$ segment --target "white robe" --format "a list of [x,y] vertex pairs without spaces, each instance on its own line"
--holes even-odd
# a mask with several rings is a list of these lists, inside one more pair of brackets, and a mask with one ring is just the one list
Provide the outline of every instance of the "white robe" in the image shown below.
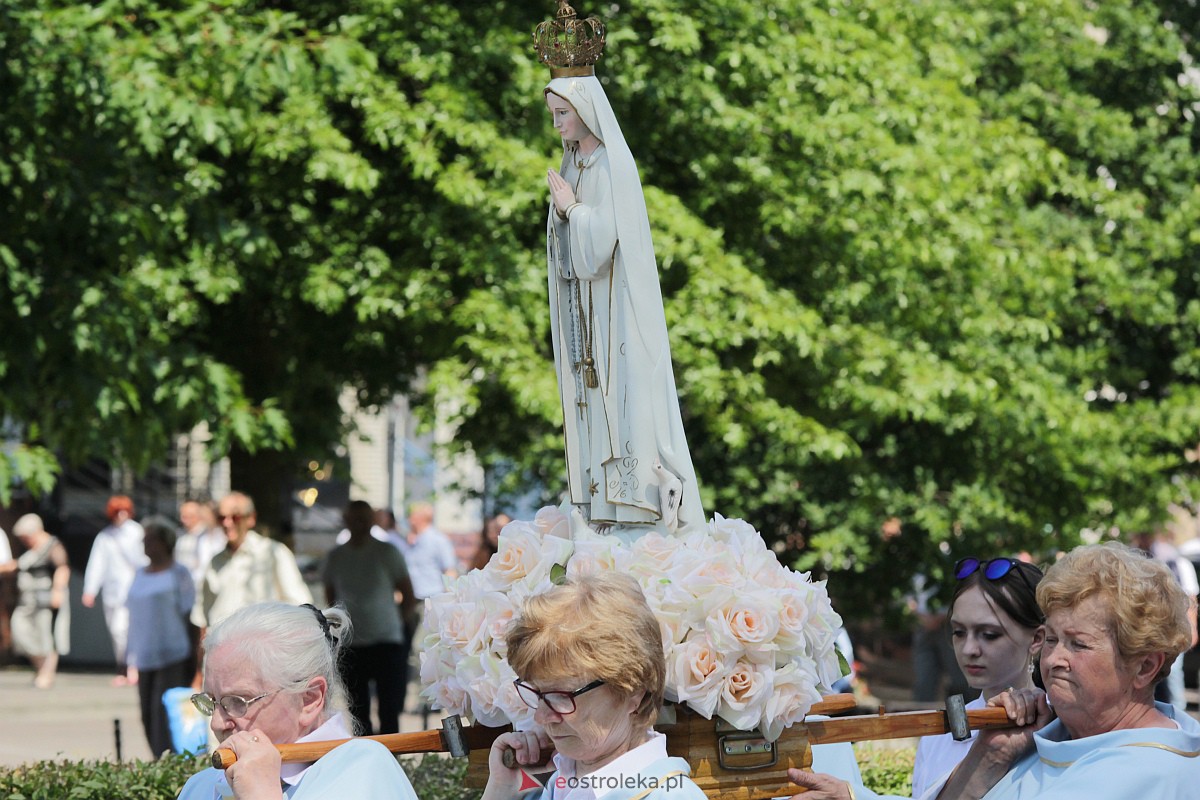
[[[623,526],[658,526],[663,533],[699,531],[706,523],[683,426],[673,372],[663,304],[642,189],[635,164],[599,81],[593,77],[554,78],[546,89],[568,101],[603,145],[579,166],[575,151],[565,151],[560,173],[576,191],[578,205],[564,222],[551,207],[547,224],[547,253],[552,337],[562,405],[570,501],[583,509],[588,521]],[[681,497],[676,528],[663,524],[662,485],[673,485],[676,478]],[[589,343],[599,386],[587,388],[579,362]]]
[[[921,797],[927,788],[950,773],[966,755],[977,736],[978,731],[971,731],[967,739],[957,742],[950,733],[922,737],[917,747],[912,780],[912,797]],[[981,696],[965,705],[966,711],[987,708],[987,700]]]
[[[984,800],[1078,800],[1194,800],[1200,796],[1200,723],[1166,704],[1156,703],[1158,710],[1178,723],[1180,728],[1142,728],[1116,731],[1078,739],[1069,739],[1060,719],[1034,734],[1035,750],[1020,761],[984,796]],[[925,800],[936,798],[945,782],[944,778],[929,788],[924,796]]]
[[[338,747],[311,764],[286,763],[281,766],[283,795],[288,800],[329,800],[333,798],[353,798],[357,800],[418,800],[408,778],[395,757],[384,745],[370,739],[355,739]],[[177,800],[221,800],[234,796],[222,770],[208,768],[191,777],[183,787]],[[347,738],[351,735],[341,715],[337,715],[298,741],[303,742]]]

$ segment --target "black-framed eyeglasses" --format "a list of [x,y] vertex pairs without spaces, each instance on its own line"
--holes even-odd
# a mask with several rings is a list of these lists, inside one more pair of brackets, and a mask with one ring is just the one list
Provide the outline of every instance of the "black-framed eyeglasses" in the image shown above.
[[516,679],[514,684],[522,701],[530,707],[536,709],[540,701],[545,703],[550,710],[561,715],[572,714],[576,709],[575,698],[604,684],[603,680],[596,680],[575,691],[539,691]]
[[190,698],[194,706],[205,716],[212,716],[219,704],[229,718],[239,718],[245,716],[248,712],[251,704],[282,691],[278,689],[249,699],[234,695],[227,695],[218,699],[208,692],[193,694]]

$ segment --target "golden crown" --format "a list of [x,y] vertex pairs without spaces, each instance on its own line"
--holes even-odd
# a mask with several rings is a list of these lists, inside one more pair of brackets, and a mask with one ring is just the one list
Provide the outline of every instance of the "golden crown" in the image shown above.
[[555,19],[542,22],[533,33],[534,45],[540,61],[550,67],[552,77],[573,77],[594,75],[594,66],[602,54],[605,44],[605,25],[598,19],[592,16],[582,20],[577,19],[575,10],[564,0],[558,0],[558,8]]

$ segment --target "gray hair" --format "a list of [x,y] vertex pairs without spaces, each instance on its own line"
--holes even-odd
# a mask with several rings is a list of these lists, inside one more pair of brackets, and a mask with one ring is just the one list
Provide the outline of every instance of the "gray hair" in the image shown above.
[[173,552],[178,535],[177,527],[167,518],[160,515],[155,515],[143,520],[144,535],[156,536],[163,542],[168,552]]
[[322,721],[349,709],[348,694],[339,672],[338,665],[343,648],[349,645],[352,629],[348,613],[341,607],[328,608],[322,612],[311,606],[296,606],[278,602],[267,602],[244,607],[224,618],[209,631],[204,641],[206,668],[207,655],[223,645],[230,647],[255,667],[261,680],[288,693],[302,693],[314,677],[324,677],[328,686]]
[[24,515],[18,519],[14,525],[13,532],[15,536],[21,536],[34,535],[45,530],[42,518],[36,514],[29,513]]

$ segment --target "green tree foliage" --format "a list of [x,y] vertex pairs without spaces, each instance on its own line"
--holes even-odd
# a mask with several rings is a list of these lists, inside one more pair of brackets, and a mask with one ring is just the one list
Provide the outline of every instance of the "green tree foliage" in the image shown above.
[[[838,584],[867,600],[891,584],[873,577],[881,521],[899,516],[914,564],[943,552],[984,554],[1073,544],[1081,531],[1146,524],[1193,488],[1200,368],[1200,159],[1197,9],[1189,0],[1080,3],[1072,0],[884,2],[646,0],[578,10],[606,16],[611,42],[599,69],[645,181],[688,431],[708,510],[751,520],[804,565],[845,573]],[[0,468],[45,488],[57,462],[98,453],[140,465],[160,454],[171,434],[204,419],[224,447],[311,453],[341,435],[335,395],[347,383],[370,405],[427,371],[427,390],[456,398],[460,445],[508,475],[500,489],[561,485],[562,456],[547,330],[543,253],[544,173],[559,151],[540,101],[546,74],[530,57],[528,31],[554,10],[545,0],[485,4],[372,0],[347,6],[328,2],[36,2],[0,10],[0,142],[0,327],[0,412],[24,426],[26,442]]]

